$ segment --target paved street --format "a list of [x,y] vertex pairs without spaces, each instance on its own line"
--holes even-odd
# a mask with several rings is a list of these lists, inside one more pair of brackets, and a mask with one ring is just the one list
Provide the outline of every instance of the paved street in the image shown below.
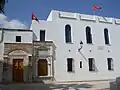
[[109,89],[110,85],[109,87],[109,82],[101,81],[103,82],[77,82],[73,83],[59,84],[54,84],[50,85],[50,88],[53,90],[111,90]]
[[11,84],[5,85],[1,85],[1,89],[0,90],[53,90],[48,87],[50,86],[42,83],[33,83],[31,84]]
[[48,84],[38,83],[24,84],[12,84],[0,85],[1,89],[2,90],[110,90],[109,87],[109,82],[104,82],[106,81],[102,82],[82,82],[68,83],[63,83],[65,84],[61,83]]

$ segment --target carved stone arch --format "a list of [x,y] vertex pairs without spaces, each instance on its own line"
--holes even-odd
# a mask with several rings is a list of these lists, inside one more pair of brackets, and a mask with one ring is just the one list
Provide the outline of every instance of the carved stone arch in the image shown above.
[[48,47],[44,45],[42,45],[38,47],[38,50],[44,50],[48,49]]
[[17,49],[18,50],[13,50],[8,53],[8,55],[27,55],[28,53],[26,51]]

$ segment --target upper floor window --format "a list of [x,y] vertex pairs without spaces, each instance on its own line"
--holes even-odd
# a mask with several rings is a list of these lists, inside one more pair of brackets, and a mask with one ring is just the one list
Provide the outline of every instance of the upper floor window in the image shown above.
[[72,42],[71,37],[71,26],[67,24],[65,27],[65,39],[66,43],[71,43]]
[[86,39],[88,44],[92,44],[92,39],[91,28],[87,26],[86,29]]
[[45,41],[45,30],[40,30],[40,41]]
[[21,42],[21,36],[16,36],[16,42]]
[[110,44],[109,39],[108,29],[106,27],[104,30],[104,34],[105,44]]

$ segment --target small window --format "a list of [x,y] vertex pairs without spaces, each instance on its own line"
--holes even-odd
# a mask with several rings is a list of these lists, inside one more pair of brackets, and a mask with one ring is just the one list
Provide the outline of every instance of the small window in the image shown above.
[[94,58],[90,58],[88,59],[89,61],[89,71],[95,71],[95,62]]
[[80,68],[82,68],[82,61],[80,61]]
[[21,42],[21,36],[16,36],[16,42]]
[[92,39],[91,28],[87,26],[86,29],[86,40],[88,44],[92,44]]
[[66,43],[72,43],[71,36],[71,26],[70,25],[66,25],[65,28],[65,39]]
[[108,29],[105,28],[104,30],[104,34],[105,44],[110,44],[109,39]]
[[40,30],[40,41],[45,41],[45,30]]
[[111,58],[107,58],[108,68],[108,70],[114,70],[113,65],[113,59]]
[[67,71],[69,72],[73,72],[73,58],[67,58]]

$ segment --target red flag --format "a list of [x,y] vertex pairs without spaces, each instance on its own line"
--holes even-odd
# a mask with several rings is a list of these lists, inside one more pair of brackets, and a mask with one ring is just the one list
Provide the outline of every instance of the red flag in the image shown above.
[[37,20],[35,21],[39,22],[38,18],[36,17],[34,13],[32,13],[32,20]]
[[98,10],[103,9],[99,6],[94,5],[92,8],[94,10]]

